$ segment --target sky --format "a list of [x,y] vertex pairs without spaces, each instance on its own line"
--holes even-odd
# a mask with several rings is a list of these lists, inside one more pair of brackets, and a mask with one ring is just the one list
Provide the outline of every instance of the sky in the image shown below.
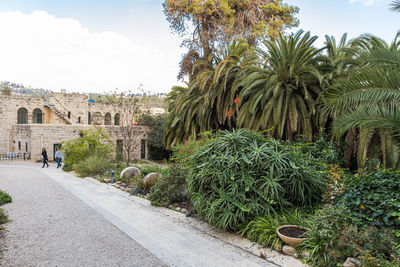
[[[70,92],[109,92],[117,89],[121,91],[131,90],[136,91],[139,86],[147,91],[158,92],[168,92],[172,86],[182,84],[176,79],[179,68],[179,62],[184,51],[180,46],[181,39],[172,33],[163,13],[162,0],[0,0],[0,81],[7,81],[19,83],[29,86],[57,91],[64,89]],[[388,8],[389,0],[286,0],[285,2],[299,7],[300,27],[291,31],[303,29],[321,37],[316,44],[322,46],[326,34],[332,35],[338,38],[347,31],[351,39],[367,32],[374,34],[390,42],[400,28],[400,14],[391,12]]]

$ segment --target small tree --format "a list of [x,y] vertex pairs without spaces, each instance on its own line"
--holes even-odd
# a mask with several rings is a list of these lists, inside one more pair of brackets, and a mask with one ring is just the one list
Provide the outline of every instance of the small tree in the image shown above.
[[8,86],[4,86],[2,89],[2,95],[7,95],[7,96],[11,95],[11,90]]
[[[129,92],[124,94],[122,93],[119,94],[115,93],[104,96],[108,103],[120,105],[118,109],[120,113],[119,125],[107,126],[107,130],[109,135],[107,139],[110,145],[112,145],[118,157],[122,158],[127,167],[133,158],[133,153],[142,145],[138,140],[138,134],[140,130],[137,126],[136,121],[137,116],[139,116],[139,108],[137,104],[138,100],[132,97],[126,97],[123,95],[131,95]],[[103,129],[98,126],[94,126],[99,130]]]
[[138,129],[135,122],[135,117],[138,113],[138,109],[136,105],[128,104],[119,104],[121,113],[120,126],[111,126],[107,128],[112,138],[118,140],[123,140],[120,142],[113,142],[118,156],[119,154],[123,159],[126,165],[129,166],[129,164],[132,160],[134,151],[136,151],[141,144],[137,141],[138,133]]

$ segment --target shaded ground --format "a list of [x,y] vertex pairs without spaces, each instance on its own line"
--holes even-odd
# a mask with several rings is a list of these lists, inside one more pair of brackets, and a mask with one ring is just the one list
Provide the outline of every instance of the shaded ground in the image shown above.
[[156,266],[165,265],[162,261],[108,221],[104,217],[50,178],[42,173],[40,168],[36,166],[27,167],[21,166],[10,167],[0,166],[0,188],[8,192],[13,197],[13,202],[4,206],[12,221],[5,225],[4,237],[1,243],[5,245],[2,259],[0,259],[0,266]]

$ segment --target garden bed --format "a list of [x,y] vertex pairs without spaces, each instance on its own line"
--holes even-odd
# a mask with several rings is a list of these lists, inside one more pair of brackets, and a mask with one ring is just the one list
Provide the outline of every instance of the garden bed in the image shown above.
[[[287,142],[278,141],[257,132],[242,129],[230,132],[226,131],[188,142],[175,148],[171,163],[167,169],[156,164],[135,166],[140,169],[140,175],[133,177],[119,177],[124,165],[117,163],[110,163],[115,173],[115,186],[125,192],[132,193],[143,199],[151,200],[152,205],[166,207],[187,215],[197,222],[202,221],[216,231],[235,236],[240,235],[266,248],[272,248],[277,251],[303,259],[312,265],[336,266],[352,258],[367,266],[394,266],[399,263],[400,247],[400,215],[398,211],[400,204],[397,194],[400,190],[400,174],[385,170],[365,171],[361,174],[355,175],[338,167],[338,160],[331,143],[321,140],[315,143]],[[284,246],[277,233],[277,229],[283,225],[297,225],[310,231],[292,231],[280,233],[303,239],[301,243],[292,243],[296,247]],[[111,171],[103,169],[97,177],[100,182],[111,178]],[[161,173],[163,177],[155,180],[144,178],[148,173]],[[259,251],[259,257],[265,257],[264,253]]]

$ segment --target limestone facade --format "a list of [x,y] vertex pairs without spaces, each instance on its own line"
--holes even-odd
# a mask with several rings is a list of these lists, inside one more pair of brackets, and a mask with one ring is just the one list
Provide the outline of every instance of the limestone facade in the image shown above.
[[[41,158],[41,148],[45,147],[49,155],[49,159],[53,159],[55,145],[59,144],[64,141],[70,140],[79,137],[82,130],[87,130],[96,127],[107,129],[109,127],[119,127],[123,122],[134,123],[133,111],[130,110],[130,106],[114,104],[107,104],[89,103],[89,99],[86,95],[76,94],[54,93],[50,95],[48,100],[22,95],[9,95],[11,96],[0,95],[0,154],[6,154],[7,152],[22,153],[27,152],[31,154],[31,158],[35,161]],[[134,128],[135,140],[138,144],[133,152],[136,158],[147,158],[147,153],[146,148],[147,128],[137,126]],[[115,137],[115,142],[122,137]]]

